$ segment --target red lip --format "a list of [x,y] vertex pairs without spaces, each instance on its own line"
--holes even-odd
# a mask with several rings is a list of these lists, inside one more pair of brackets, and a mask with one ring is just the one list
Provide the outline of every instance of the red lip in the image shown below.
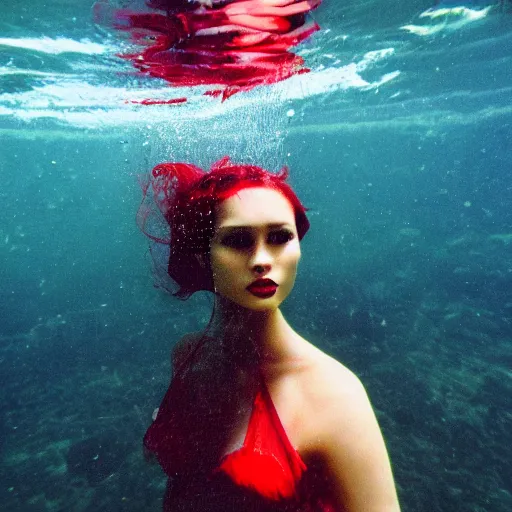
[[249,285],[246,289],[251,293],[256,296],[260,298],[267,298],[271,297],[276,293],[278,285],[270,279],[258,279]]

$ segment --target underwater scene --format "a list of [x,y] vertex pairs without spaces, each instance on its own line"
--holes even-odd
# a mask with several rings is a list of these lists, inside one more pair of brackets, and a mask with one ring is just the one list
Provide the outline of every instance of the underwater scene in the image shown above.
[[286,164],[295,190],[307,208],[312,227],[302,243],[302,257],[295,290],[282,307],[286,317],[298,332],[354,371],[365,384],[385,436],[403,512],[509,512],[512,508],[512,3],[508,1],[362,0],[324,1],[307,15],[319,26],[291,49],[304,70],[256,82],[245,73],[242,86],[217,88],[198,79],[184,85],[144,71],[131,56],[145,43],[108,23],[109,13],[119,9],[144,9],[144,1],[3,0],[0,10],[0,170],[2,178],[0,221],[0,510],[8,512],[161,511],[166,478],[160,468],[144,461],[141,440],[170,381],[170,348],[182,335],[206,326],[214,301],[202,292],[183,303],[156,286],[147,241],[135,222],[142,195],[139,177],[163,160],[190,162],[205,168],[226,155],[276,171]]

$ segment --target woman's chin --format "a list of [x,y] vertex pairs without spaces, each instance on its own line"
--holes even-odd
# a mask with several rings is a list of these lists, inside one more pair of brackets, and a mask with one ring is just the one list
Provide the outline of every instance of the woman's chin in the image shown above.
[[278,309],[283,301],[277,297],[262,298],[254,296],[239,298],[228,297],[220,295],[221,299],[235,308],[240,308],[251,311],[260,312],[272,311]]

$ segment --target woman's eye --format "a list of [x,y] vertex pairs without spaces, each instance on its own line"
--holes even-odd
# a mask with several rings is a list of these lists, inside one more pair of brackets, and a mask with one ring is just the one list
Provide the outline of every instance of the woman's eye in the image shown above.
[[226,237],[222,238],[222,244],[228,247],[239,249],[247,249],[251,247],[253,243],[253,237],[248,233],[240,232],[236,232],[226,236]]
[[276,245],[281,245],[285,244],[290,241],[295,237],[292,231],[286,230],[277,230],[279,231],[274,231],[269,234],[268,239],[268,243]]

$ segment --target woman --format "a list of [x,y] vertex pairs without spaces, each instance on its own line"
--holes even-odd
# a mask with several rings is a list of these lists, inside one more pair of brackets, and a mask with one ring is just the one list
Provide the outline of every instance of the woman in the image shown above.
[[[365,391],[355,375],[295,332],[278,309],[292,290],[301,253],[300,241],[310,227],[303,206],[286,182],[287,170],[275,175],[255,166],[232,164],[227,157],[217,163],[207,172],[188,164],[169,163],[156,166],[146,189],[146,199],[155,201],[170,228],[168,274],[180,287],[174,294],[183,298],[199,290],[214,292],[215,302],[212,318],[204,332],[189,334],[176,344],[172,354],[173,380],[143,440],[147,454],[154,454],[169,477],[164,503],[164,511],[259,511],[313,511],[384,512],[400,510],[384,441]],[[145,232],[148,225],[148,209],[143,209],[139,219]]]

